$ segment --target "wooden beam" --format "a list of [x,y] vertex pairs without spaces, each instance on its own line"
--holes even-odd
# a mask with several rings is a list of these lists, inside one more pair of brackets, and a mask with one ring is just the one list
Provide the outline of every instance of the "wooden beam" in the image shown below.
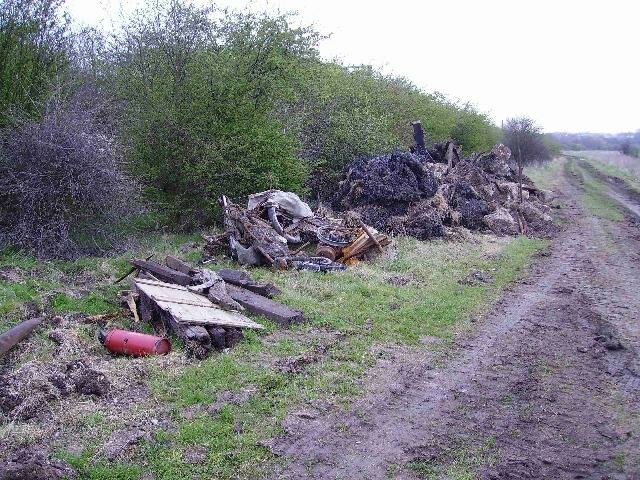
[[134,259],[129,262],[135,267],[148,272],[161,281],[186,286],[193,284],[193,279],[188,275],[168,267],[152,261]]
[[196,273],[196,271],[191,265],[184,261],[175,257],[171,256],[167,256],[165,260],[165,264],[170,268],[180,272],[187,275],[192,275]]
[[221,269],[216,273],[228,284],[232,284],[246,289],[263,296],[271,298],[281,293],[281,292],[273,283],[260,283],[253,280],[250,275],[245,272],[229,269]]
[[292,309],[284,305],[257,294],[246,289],[229,283],[227,286],[227,290],[230,296],[249,311],[255,314],[261,315],[279,324],[287,326],[293,323],[298,323],[304,321],[304,316],[301,311]]

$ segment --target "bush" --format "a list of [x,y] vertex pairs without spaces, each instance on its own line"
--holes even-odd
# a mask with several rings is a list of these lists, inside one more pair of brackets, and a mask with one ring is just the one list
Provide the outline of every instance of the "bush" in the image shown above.
[[552,154],[551,147],[541,129],[532,119],[524,117],[506,119],[503,128],[503,143],[511,149],[513,159],[518,163],[520,167],[533,164],[538,164],[552,159]]
[[23,113],[38,114],[44,100],[50,92],[51,81],[67,68],[68,28],[69,20],[62,12],[63,0],[0,0],[0,127],[11,123],[12,109]]
[[187,229],[217,221],[218,196],[225,194],[237,199],[254,192],[273,187],[302,193],[306,176],[305,164],[296,157],[297,144],[271,113],[276,101],[284,101],[294,93],[299,66],[315,52],[305,30],[290,29],[283,16],[275,18],[236,14],[222,14],[222,22],[214,21],[211,8],[200,8],[177,0],[152,5],[136,15],[119,37],[112,55],[115,65],[114,85],[116,93],[128,107],[123,135],[130,146],[129,171],[142,182],[148,199],[168,214],[173,228]]
[[334,63],[315,62],[306,66],[303,86],[295,101],[281,106],[277,114],[280,119],[295,136],[301,146],[299,154],[307,163],[312,172],[308,183],[314,193],[322,197],[333,194],[339,177],[344,167],[357,157],[377,155],[399,148],[408,148],[413,142],[410,122],[421,119],[429,143],[452,137],[468,152],[489,147],[498,139],[497,130],[486,117],[467,105],[462,107],[437,94],[426,94],[405,79],[382,74],[369,66],[347,67]]
[[41,120],[25,120],[3,131],[0,146],[0,244],[2,248],[14,246],[28,251],[40,258],[56,257],[67,258],[86,253],[95,253],[111,246],[113,226],[132,209],[134,190],[132,182],[120,172],[121,151],[113,140],[113,135],[103,123],[104,107],[95,91],[86,88],[79,91],[66,105],[57,97],[47,103]]

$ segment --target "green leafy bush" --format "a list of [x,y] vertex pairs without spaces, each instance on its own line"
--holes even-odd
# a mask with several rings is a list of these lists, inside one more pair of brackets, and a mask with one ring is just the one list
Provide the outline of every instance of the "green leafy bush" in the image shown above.
[[10,124],[13,114],[35,114],[39,112],[43,102],[49,94],[52,83],[60,73],[66,69],[68,62],[67,50],[68,44],[68,26],[69,20],[62,12],[63,0],[0,0],[0,127]]
[[292,96],[298,72],[304,62],[315,55],[314,36],[303,30],[290,29],[283,17],[272,18],[243,15],[226,16],[220,21],[214,20],[213,10],[172,1],[158,8],[140,12],[124,30],[116,44],[114,82],[116,94],[125,101],[126,107],[124,138],[131,146],[129,157],[131,171],[141,179],[149,199],[169,214],[173,226],[185,228],[214,221],[218,198],[222,193],[236,198],[271,187],[302,192],[306,178],[305,164],[296,157],[297,144],[271,113],[276,102]]

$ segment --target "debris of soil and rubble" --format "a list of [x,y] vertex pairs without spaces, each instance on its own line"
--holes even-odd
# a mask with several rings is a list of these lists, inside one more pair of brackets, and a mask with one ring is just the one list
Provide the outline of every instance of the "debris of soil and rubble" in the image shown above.
[[[376,157],[357,159],[348,166],[332,203],[337,211],[355,211],[364,222],[381,231],[406,234],[421,239],[444,237],[446,227],[462,226],[472,230],[489,229],[500,236],[531,232],[544,232],[552,227],[551,209],[545,204],[547,192],[537,188],[528,177],[523,176],[520,184],[517,166],[510,161],[511,153],[506,145],[498,144],[489,151],[462,158],[459,149],[450,141],[437,143],[421,155],[420,148],[414,149],[415,153],[398,151]],[[522,203],[519,195],[522,188]]]
[[75,470],[67,463],[61,460],[50,457],[43,451],[36,447],[30,447],[14,451],[3,463],[0,473],[0,480],[27,480],[42,479],[53,480],[64,479],[71,480],[77,477]]
[[110,383],[104,373],[94,368],[85,361],[77,359],[62,367],[37,361],[29,362],[12,372],[6,373],[0,376],[0,411],[10,419],[24,421],[34,418],[45,419],[50,413],[50,404],[73,393],[86,396],[103,397],[109,394]]

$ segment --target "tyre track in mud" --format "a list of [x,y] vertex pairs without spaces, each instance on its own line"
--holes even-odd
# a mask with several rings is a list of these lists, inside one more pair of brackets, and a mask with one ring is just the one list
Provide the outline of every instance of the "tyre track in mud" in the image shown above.
[[386,349],[366,379],[367,391],[349,410],[326,415],[291,415],[285,422],[286,435],[272,441],[272,451],[284,456],[285,466],[272,478],[365,479],[394,478],[425,478],[427,472],[440,477],[468,474],[483,478],[594,478],[640,478],[640,424],[637,407],[640,396],[638,313],[640,309],[640,232],[634,221],[612,224],[586,214],[579,205],[579,180],[566,175],[562,186],[566,227],[553,243],[547,256],[536,262],[529,276],[506,292],[489,314],[479,321],[476,331],[460,342],[449,357],[443,359],[428,351],[406,348]]

